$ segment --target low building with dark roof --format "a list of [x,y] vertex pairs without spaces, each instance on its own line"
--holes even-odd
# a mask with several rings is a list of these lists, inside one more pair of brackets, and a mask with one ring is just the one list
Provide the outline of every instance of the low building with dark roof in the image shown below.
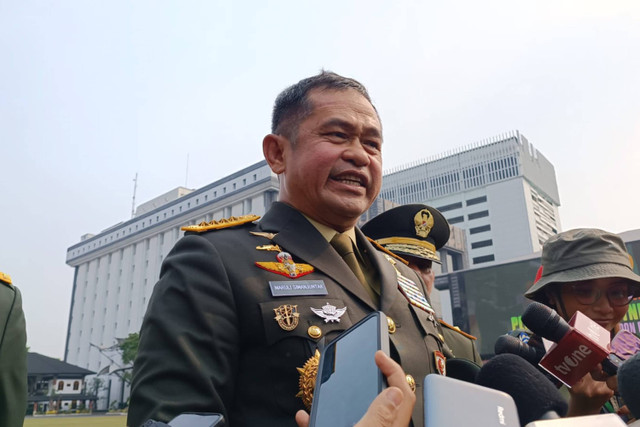
[[28,378],[28,412],[67,411],[75,411],[79,409],[93,407],[97,398],[96,390],[88,390],[85,381],[85,376],[95,374],[95,372],[49,357],[36,353],[29,352],[27,356]]

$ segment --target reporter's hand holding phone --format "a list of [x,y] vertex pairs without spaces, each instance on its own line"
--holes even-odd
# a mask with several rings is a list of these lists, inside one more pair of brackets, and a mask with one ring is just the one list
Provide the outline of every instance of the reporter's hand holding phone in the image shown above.
[[[377,351],[375,355],[375,361],[377,366],[385,376],[389,387],[382,391],[371,404],[363,417],[356,425],[356,427],[405,427],[409,425],[413,409],[416,399],[415,393],[411,390],[406,380],[405,374],[400,366],[382,351]],[[297,412],[295,419],[299,427],[308,427],[309,419],[309,415],[303,410]]]

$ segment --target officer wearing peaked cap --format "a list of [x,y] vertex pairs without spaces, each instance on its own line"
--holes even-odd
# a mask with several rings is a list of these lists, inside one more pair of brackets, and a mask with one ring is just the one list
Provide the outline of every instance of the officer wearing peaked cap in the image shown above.
[[[407,261],[409,266],[421,275],[426,285],[428,294],[432,291],[435,277],[432,267],[432,262],[442,263],[437,251],[445,245],[450,236],[450,226],[444,216],[435,208],[422,204],[409,204],[396,207],[386,211],[373,218],[362,227],[362,231],[370,238],[375,240],[378,244]],[[481,358],[475,346],[476,338],[447,323],[440,319],[445,342],[451,349],[455,357],[468,359],[476,363],[481,363]]]
[[22,426],[26,409],[27,399],[27,356],[25,319],[22,307],[21,293],[12,283],[11,278],[6,274],[0,272],[0,426],[12,427]]

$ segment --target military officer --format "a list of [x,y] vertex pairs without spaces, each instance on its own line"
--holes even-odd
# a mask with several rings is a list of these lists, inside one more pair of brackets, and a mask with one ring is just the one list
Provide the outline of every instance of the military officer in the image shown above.
[[258,222],[255,216],[226,219],[185,228],[187,232],[166,257],[141,328],[139,351],[134,364],[128,426],[136,427],[149,418],[166,421],[183,412],[221,412],[231,426],[295,426],[294,414],[310,404],[317,365],[317,349],[374,310],[382,310],[389,318],[391,357],[401,364],[418,399],[413,412],[413,425],[423,425],[422,382],[425,375],[442,369],[444,358],[441,334],[422,281],[414,271],[372,245],[355,225],[379,193],[382,177],[382,129],[379,117],[364,86],[355,80],[324,71],[288,88],[278,96],[273,110],[272,133],[263,138],[263,155],[280,182],[279,199]]
[[[427,287],[427,293],[432,293],[435,277],[432,267],[434,262],[441,263],[437,250],[443,247],[450,238],[450,225],[441,213],[436,209],[430,206],[422,204],[409,204],[393,208],[378,215],[366,223],[362,228],[363,233],[388,250],[406,260],[409,266],[421,275]],[[443,332],[445,342],[451,349],[455,358],[465,358],[481,365],[482,360],[476,348],[475,343],[476,338],[439,319]]]
[[27,362],[26,329],[25,319],[22,307],[21,293],[12,283],[11,278],[6,274],[0,272],[0,425],[8,427],[22,426],[26,410],[27,398]]

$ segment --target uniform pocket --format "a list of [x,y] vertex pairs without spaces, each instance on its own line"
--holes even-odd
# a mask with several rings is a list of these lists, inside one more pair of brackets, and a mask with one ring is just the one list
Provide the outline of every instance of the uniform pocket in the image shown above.
[[298,337],[316,341],[324,337],[333,337],[352,326],[352,322],[348,308],[341,299],[319,298],[299,298],[259,303],[265,332],[266,345],[270,346],[286,338]]

